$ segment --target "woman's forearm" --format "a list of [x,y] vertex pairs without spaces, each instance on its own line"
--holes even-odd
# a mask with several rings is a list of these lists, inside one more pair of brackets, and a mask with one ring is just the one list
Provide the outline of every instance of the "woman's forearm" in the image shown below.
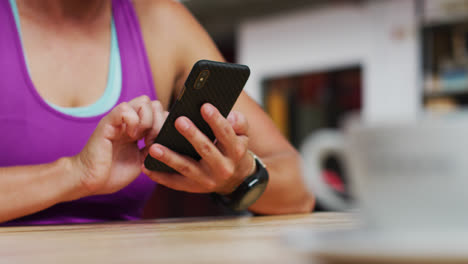
[[304,213],[311,212],[315,204],[315,198],[306,189],[303,181],[301,169],[301,160],[299,154],[291,151],[283,154],[279,154],[268,157],[263,157],[262,160],[266,165],[270,177],[268,185],[264,193],[257,202],[252,205],[249,209],[255,213],[264,214],[277,214],[300,213]]
[[0,168],[0,222],[3,222],[34,213],[45,209],[60,202],[68,201],[80,198],[81,194],[81,188],[79,178],[74,175],[70,158],[63,158],[54,162],[40,165],[10,167]]

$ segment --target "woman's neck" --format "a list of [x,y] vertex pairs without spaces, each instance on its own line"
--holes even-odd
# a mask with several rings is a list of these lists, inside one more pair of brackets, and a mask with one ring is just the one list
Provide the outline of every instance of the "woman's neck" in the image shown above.
[[110,10],[111,0],[16,0],[18,7],[21,11],[22,15],[42,22],[52,23],[57,25],[75,23],[84,24],[93,24],[100,21],[103,18],[107,17],[106,15]]

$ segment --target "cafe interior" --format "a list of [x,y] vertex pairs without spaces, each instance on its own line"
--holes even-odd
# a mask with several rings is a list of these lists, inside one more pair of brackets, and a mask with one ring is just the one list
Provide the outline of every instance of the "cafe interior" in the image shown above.
[[56,262],[81,263],[281,263],[468,263],[468,195],[465,189],[468,183],[468,115],[465,107],[468,103],[468,0],[336,0],[180,0],[208,32],[227,62],[249,65],[251,73],[244,89],[268,115],[282,134],[301,155],[304,185],[315,197],[315,207],[310,213],[271,216],[248,213],[211,215],[213,208],[206,206],[206,197],[164,193],[176,208],[184,208],[165,218],[120,222],[68,225],[0,227],[0,263],[52,263]]

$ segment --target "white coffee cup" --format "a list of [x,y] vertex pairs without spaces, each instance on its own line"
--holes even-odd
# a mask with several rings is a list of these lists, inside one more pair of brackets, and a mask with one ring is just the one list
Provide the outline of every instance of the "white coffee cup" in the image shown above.
[[366,223],[377,228],[406,230],[442,230],[468,228],[468,115],[458,115],[449,117],[437,118],[427,117],[417,122],[394,124],[368,125],[355,125],[344,133],[343,140],[342,155],[350,180],[352,195],[356,200],[360,211]]

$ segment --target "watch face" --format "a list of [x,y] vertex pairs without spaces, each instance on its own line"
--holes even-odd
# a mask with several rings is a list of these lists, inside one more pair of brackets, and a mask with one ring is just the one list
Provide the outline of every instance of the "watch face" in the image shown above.
[[261,196],[265,189],[267,184],[267,182],[263,182],[265,183],[259,183],[253,187],[246,193],[242,199],[239,204],[241,208],[247,208],[251,205]]

